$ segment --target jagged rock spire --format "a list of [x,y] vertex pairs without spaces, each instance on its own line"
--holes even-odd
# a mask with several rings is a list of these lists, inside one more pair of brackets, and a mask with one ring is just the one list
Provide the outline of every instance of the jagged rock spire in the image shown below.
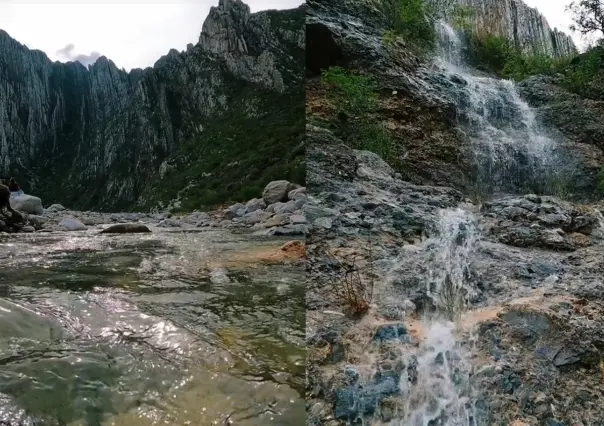
[[250,16],[250,10],[249,6],[239,0],[220,0],[218,6],[211,7],[210,12],[203,25],[199,43],[204,49],[213,53],[218,54],[237,51],[246,54],[248,50],[246,42],[242,34]]

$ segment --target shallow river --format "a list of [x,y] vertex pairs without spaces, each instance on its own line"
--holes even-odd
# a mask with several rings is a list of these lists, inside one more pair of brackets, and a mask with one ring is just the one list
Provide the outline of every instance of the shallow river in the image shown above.
[[155,229],[152,234],[98,235],[98,229],[83,232],[5,235],[0,240],[0,419],[15,425],[226,425],[301,425],[305,416],[302,394],[304,371],[304,266],[299,263],[270,265],[256,260],[254,254],[278,249],[286,240],[259,238],[218,231],[187,233]]

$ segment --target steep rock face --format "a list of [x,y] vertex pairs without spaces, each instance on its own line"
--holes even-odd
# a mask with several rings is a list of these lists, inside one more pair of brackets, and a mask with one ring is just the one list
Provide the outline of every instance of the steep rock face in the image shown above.
[[[87,69],[79,63],[53,63],[42,52],[30,50],[0,30],[0,173],[16,175],[31,192],[35,192],[48,202],[57,201],[77,208],[122,209],[135,205],[150,206],[159,201],[157,188],[165,187],[166,183],[157,182],[162,176],[168,180],[170,173],[160,173],[160,169],[181,164],[174,159],[187,143],[198,145],[221,143],[214,137],[200,137],[216,119],[228,111],[234,117],[255,117],[255,110],[264,102],[297,96],[302,90],[301,82],[303,62],[304,37],[302,9],[287,11],[269,11],[250,14],[249,8],[238,0],[221,0],[218,7],[213,7],[204,24],[199,43],[183,52],[172,50],[151,68],[133,70],[127,74],[104,56]],[[204,185],[199,176],[187,176],[188,181],[179,185],[192,188]],[[283,141],[283,155],[294,148]],[[188,160],[194,161],[199,153],[188,151]],[[236,193],[239,188],[233,188],[224,197]],[[239,181],[246,182],[246,175],[238,175]],[[209,164],[204,173],[214,172]],[[266,159],[269,165],[278,160]],[[221,141],[232,145],[234,141]]]
[[552,30],[544,16],[536,9],[528,6],[520,0],[448,0],[449,5],[459,5],[469,7],[474,11],[472,19],[475,28],[478,34],[490,34],[504,37],[513,42],[516,47],[526,53],[539,54],[558,57],[572,54],[578,51],[571,37],[556,29]]

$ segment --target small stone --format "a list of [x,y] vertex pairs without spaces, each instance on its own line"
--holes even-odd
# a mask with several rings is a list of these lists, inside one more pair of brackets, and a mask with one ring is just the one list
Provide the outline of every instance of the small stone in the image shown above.
[[396,323],[392,324],[384,324],[377,327],[374,337],[374,340],[384,341],[391,340],[400,340],[410,342],[410,337],[407,332],[407,329],[404,323]]
[[87,226],[78,220],[73,218],[65,218],[59,222],[59,227],[63,228],[69,231],[79,231],[86,230]]
[[306,223],[306,219],[305,216],[301,215],[295,215],[297,214],[290,216],[290,222],[293,224],[301,224]]

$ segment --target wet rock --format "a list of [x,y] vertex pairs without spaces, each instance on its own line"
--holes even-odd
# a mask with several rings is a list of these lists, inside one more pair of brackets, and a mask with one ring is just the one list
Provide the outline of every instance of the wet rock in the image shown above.
[[320,218],[331,218],[338,215],[338,211],[337,210],[321,206],[317,206],[308,204],[305,204],[302,210],[304,215],[309,222],[314,222]]
[[27,233],[31,233],[35,232],[35,228],[32,226],[27,225],[22,228],[21,227],[21,231]]
[[519,247],[536,247],[567,251],[572,251],[592,243],[591,235],[599,226],[599,219],[598,214],[594,209],[565,202],[552,197],[537,197],[529,195],[522,197],[511,197],[485,203],[482,208],[482,212],[485,216],[486,232],[500,242]]
[[124,223],[109,226],[101,231],[102,234],[110,234],[115,233],[119,234],[124,233],[150,233],[151,231],[146,225],[142,224]]
[[396,323],[394,324],[388,324],[380,325],[376,330],[374,336],[374,340],[382,342],[382,341],[397,340],[406,342],[410,342],[410,337],[408,334],[405,324],[401,323]]
[[279,236],[285,236],[306,235],[309,231],[307,226],[303,224],[293,224],[271,228],[268,232],[268,235]]
[[390,396],[396,395],[400,393],[399,384],[400,377],[394,372],[378,372],[370,383],[361,383],[358,378],[358,374],[353,374],[351,379],[352,383],[346,387],[338,389],[335,393],[334,413],[336,418],[347,420],[351,422],[356,420],[365,415],[370,415],[374,413],[384,399]]
[[86,230],[87,226],[78,220],[73,218],[65,218],[59,222],[59,227],[63,228],[69,231],[79,231]]
[[279,202],[287,201],[289,192],[295,189],[293,184],[288,181],[284,180],[280,180],[276,181],[273,181],[266,185],[263,191],[262,197],[267,206],[268,205]]

